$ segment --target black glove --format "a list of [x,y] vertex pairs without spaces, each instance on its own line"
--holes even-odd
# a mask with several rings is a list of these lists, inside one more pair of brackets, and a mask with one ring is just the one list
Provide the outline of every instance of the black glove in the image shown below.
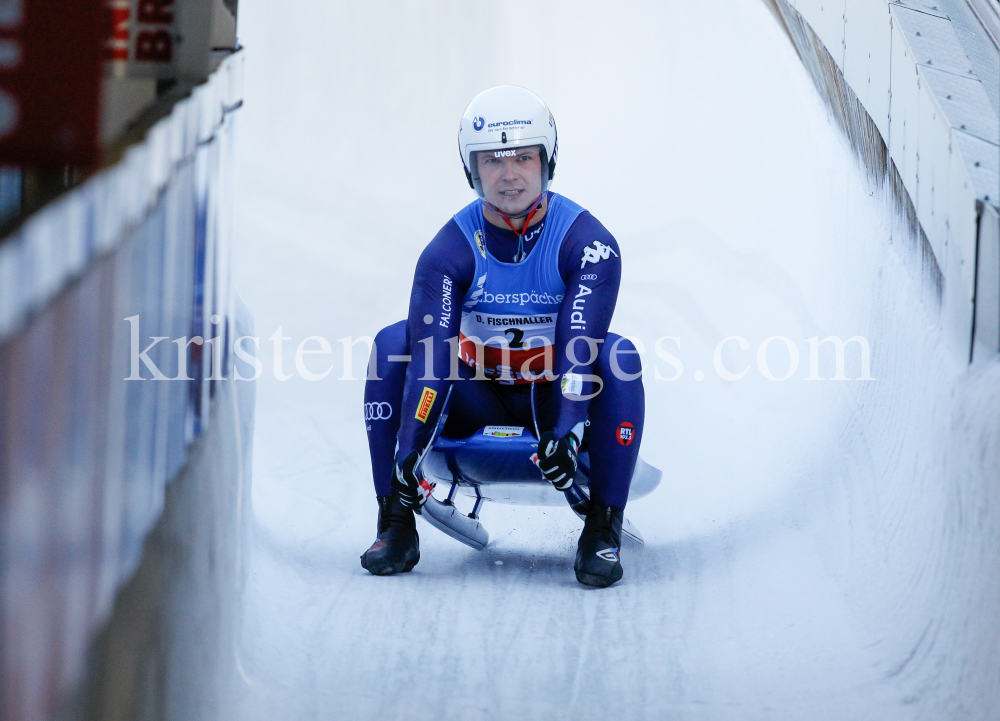
[[562,491],[568,490],[573,483],[577,467],[578,442],[575,436],[571,433],[557,440],[553,431],[547,431],[541,435],[538,445],[538,452],[532,459],[547,479],[552,482],[556,489]]
[[397,466],[395,475],[393,479],[393,488],[397,493],[401,504],[406,508],[419,512],[430,496],[436,484],[430,483],[413,471],[419,457],[418,451],[413,451],[404,460],[401,466]]

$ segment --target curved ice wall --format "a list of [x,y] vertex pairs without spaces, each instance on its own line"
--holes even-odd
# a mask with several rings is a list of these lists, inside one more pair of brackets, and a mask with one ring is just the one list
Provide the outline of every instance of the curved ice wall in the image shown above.
[[[1000,353],[1000,260],[997,249],[1000,196],[1000,127],[995,73],[1000,50],[987,24],[969,20],[977,5],[953,0],[791,0],[765,0],[785,29],[821,92],[874,181],[887,185],[904,225],[896,234],[919,247],[924,275],[941,297],[944,324],[953,342],[970,350],[976,339],[984,354]],[[982,81],[969,58],[985,57],[976,65],[988,76]],[[982,3],[982,13],[997,13],[989,3]]]
[[233,388],[231,340],[252,333],[252,320],[232,289],[234,117],[242,102],[242,53],[218,54],[214,74],[174,103],[168,96],[155,107],[145,134],[114,162],[31,217],[0,243],[0,718],[11,721],[86,718],[213,718],[215,698],[233,652],[225,630],[239,597],[238,543],[243,493],[248,479],[253,404],[252,383]]
[[[869,325],[882,349],[879,384],[850,391],[858,405],[840,432],[840,457],[827,466],[833,486],[825,491],[832,515],[823,523],[844,525],[824,538],[826,562],[838,569],[846,598],[869,641],[856,660],[870,664],[870,679],[883,686],[885,703],[847,712],[856,703],[871,703],[877,695],[857,691],[819,705],[817,717],[870,713],[873,717],[990,719],[1000,698],[997,619],[1000,609],[1000,494],[995,483],[1000,473],[998,405],[1000,401],[1000,215],[1000,131],[997,77],[1000,49],[987,14],[998,10],[987,3],[943,0],[765,0],[788,36],[886,208],[888,242],[895,246],[919,292],[901,307],[903,285],[873,289]],[[879,265],[877,283],[882,287],[884,266]]]

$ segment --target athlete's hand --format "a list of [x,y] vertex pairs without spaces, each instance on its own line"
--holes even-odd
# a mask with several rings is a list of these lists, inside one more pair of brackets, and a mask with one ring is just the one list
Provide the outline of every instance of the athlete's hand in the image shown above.
[[541,435],[538,445],[538,453],[534,455],[532,459],[546,478],[560,491],[568,490],[572,486],[577,468],[578,442],[575,436],[571,433],[557,440],[553,431],[547,431]]
[[415,466],[419,456],[418,452],[414,451],[403,460],[402,466],[397,466],[393,482],[393,486],[403,506],[419,512],[430,496],[436,484],[428,482],[422,475],[414,472]]

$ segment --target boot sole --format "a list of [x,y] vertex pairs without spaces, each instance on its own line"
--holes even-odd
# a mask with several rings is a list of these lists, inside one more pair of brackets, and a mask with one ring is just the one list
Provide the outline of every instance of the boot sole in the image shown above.
[[576,579],[582,584],[602,588],[607,588],[623,578],[623,570],[619,568],[616,573],[614,571],[611,576],[604,576],[586,573],[576,570]]
[[410,572],[420,560],[419,554],[415,559],[406,561],[401,565],[398,563],[391,563],[385,562],[366,565],[366,559],[362,555],[361,562],[362,567],[374,575],[381,576],[394,575],[400,573]]

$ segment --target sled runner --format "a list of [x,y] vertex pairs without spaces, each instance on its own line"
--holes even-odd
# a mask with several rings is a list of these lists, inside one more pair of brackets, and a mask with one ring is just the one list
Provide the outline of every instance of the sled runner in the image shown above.
[[[528,428],[513,426],[487,426],[465,439],[441,438],[440,433],[447,419],[450,388],[430,440],[418,462],[418,467],[428,480],[448,489],[446,499],[442,501],[431,495],[422,509],[422,516],[430,524],[451,537],[477,550],[485,549],[490,536],[480,521],[480,511],[487,500],[501,503],[557,507],[567,502],[580,518],[585,518],[589,503],[589,453],[583,450],[578,457],[578,467],[573,486],[567,491],[561,492],[545,479],[530,458],[537,448],[537,427],[534,436]],[[661,482],[662,472],[646,463],[639,457],[633,472],[628,500],[640,499],[652,492]],[[640,531],[626,517],[621,532],[639,544],[644,543]],[[459,512],[455,501],[458,495],[474,498],[471,513]]]

